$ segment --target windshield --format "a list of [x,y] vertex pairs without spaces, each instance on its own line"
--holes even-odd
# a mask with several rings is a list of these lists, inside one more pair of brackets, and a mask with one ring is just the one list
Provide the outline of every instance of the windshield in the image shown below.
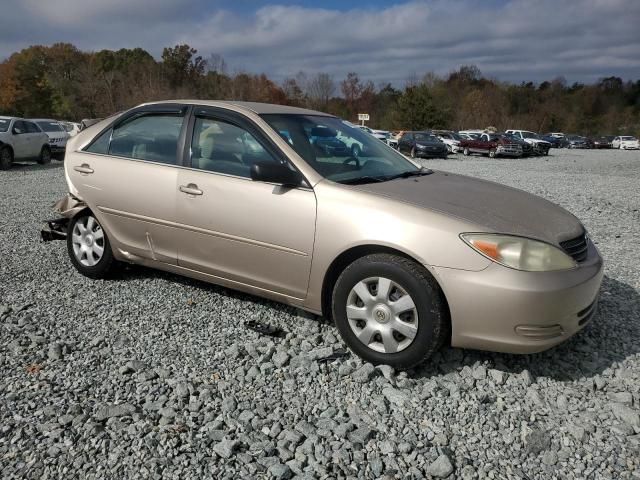
[[527,138],[538,139],[539,137],[538,135],[532,132],[527,132],[523,131],[522,134],[523,138]]
[[338,118],[318,115],[280,114],[264,114],[260,116],[315,170],[325,178],[338,182],[352,182],[358,179],[376,181],[407,172],[420,171],[418,167],[384,143],[361,130]]
[[10,120],[8,119],[0,119],[0,132],[5,132],[7,131],[10,124]]
[[635,137],[631,136],[623,136],[622,135],[621,140],[626,141],[631,141],[636,140]]
[[435,142],[440,142],[441,140],[434,135],[430,134],[417,132],[414,135],[416,141]]
[[56,122],[50,121],[40,121],[36,122],[44,132],[59,132],[63,131],[62,127]]

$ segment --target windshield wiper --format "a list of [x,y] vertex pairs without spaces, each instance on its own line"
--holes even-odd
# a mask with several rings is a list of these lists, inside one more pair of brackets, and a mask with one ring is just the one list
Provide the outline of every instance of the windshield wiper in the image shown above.
[[402,172],[402,173],[394,175],[380,176],[365,176],[348,179],[340,181],[339,183],[350,185],[362,184],[378,182],[384,182],[395,179],[402,178],[407,178],[417,176],[429,175],[433,173],[433,170],[427,168],[423,168],[418,170]]
[[388,181],[388,177],[363,176],[361,177],[357,177],[349,179],[339,181],[339,183],[349,185],[353,185],[371,183]]
[[385,180],[390,180],[400,178],[407,178],[411,177],[428,175],[433,174],[433,170],[427,168],[423,168],[419,170],[408,171],[395,175],[386,177]]

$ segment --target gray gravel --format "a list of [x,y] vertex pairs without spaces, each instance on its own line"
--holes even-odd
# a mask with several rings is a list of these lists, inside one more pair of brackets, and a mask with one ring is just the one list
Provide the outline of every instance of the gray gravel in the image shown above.
[[[334,327],[289,307],[168,274],[132,267],[111,281],[92,281],[77,274],[69,263],[63,242],[44,244],[37,240],[42,221],[51,217],[50,205],[66,191],[60,162],[47,167],[19,165],[0,178],[0,478],[14,478],[310,478],[570,478],[619,479],[640,477],[640,153],[611,151],[553,151],[550,157],[514,160],[475,158],[423,162],[431,167],[491,179],[539,194],[568,208],[583,220],[607,262],[600,312],[583,332],[559,347],[538,355],[516,356],[444,348],[426,366],[408,373],[367,365],[352,356],[328,362],[317,361],[343,346]],[[285,339],[264,337],[242,326],[250,318],[285,329]]]

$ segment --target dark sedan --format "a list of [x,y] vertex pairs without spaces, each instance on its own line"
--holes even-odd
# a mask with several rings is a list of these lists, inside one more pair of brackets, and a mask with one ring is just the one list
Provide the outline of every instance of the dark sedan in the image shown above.
[[565,137],[568,143],[568,148],[575,149],[586,149],[591,148],[588,139],[584,137],[577,135],[569,135]]
[[447,159],[448,151],[446,144],[442,142],[439,138],[429,132],[423,132],[417,131],[415,132],[405,132],[399,140],[398,145],[398,150],[402,153],[408,153],[413,158],[440,158]]
[[593,139],[593,143],[594,147],[592,148],[601,149],[608,149],[612,148],[612,142],[615,137],[613,136],[600,136],[602,137],[597,137]]

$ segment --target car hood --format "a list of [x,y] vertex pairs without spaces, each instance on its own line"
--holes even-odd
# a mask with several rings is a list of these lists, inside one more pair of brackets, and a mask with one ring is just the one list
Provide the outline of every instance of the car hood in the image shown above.
[[356,187],[369,193],[382,196],[455,217],[486,227],[488,232],[512,234],[541,240],[556,245],[563,241],[577,237],[584,232],[583,226],[575,216],[562,208],[542,198],[520,190],[496,183],[460,175],[436,171],[431,175],[360,185]]

